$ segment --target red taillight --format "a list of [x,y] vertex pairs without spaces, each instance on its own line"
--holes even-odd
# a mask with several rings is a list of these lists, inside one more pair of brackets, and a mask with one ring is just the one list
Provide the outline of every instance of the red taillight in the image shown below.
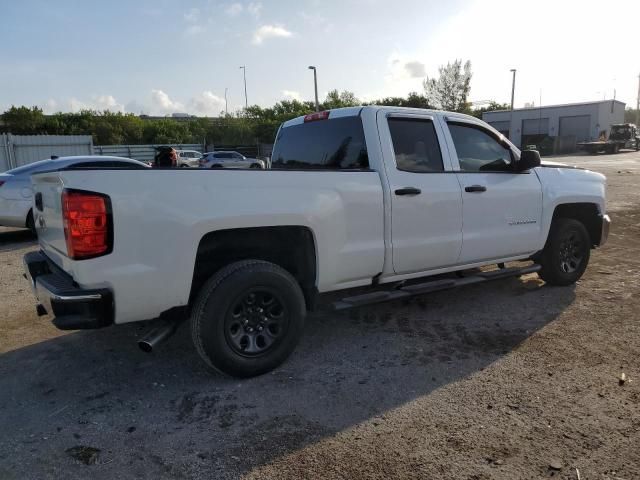
[[69,257],[77,260],[97,257],[109,253],[112,248],[112,228],[110,216],[110,202],[108,197],[95,193],[70,190],[64,190],[62,194],[62,210],[65,238]]
[[318,112],[306,115],[304,118],[304,123],[313,122],[311,121],[325,120],[329,118],[330,112],[331,111],[321,111],[323,112]]

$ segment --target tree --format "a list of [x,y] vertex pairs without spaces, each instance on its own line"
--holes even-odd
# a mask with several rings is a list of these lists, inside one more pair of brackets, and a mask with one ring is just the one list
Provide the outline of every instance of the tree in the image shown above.
[[424,80],[423,84],[427,101],[438,109],[459,112],[469,112],[468,98],[470,90],[470,83],[472,75],[470,61],[465,62],[463,66],[462,60],[456,60],[452,63],[449,63],[445,66],[439,66],[439,78],[428,78]]
[[402,97],[388,97],[371,102],[372,105],[392,106],[405,107],[429,109],[433,109],[434,107],[430,105],[425,96],[417,93],[418,92],[410,92],[406,98]]
[[638,112],[636,109],[631,108],[627,108],[624,113],[624,122],[627,123],[631,123],[635,124],[636,122],[636,116]]
[[484,107],[473,109],[471,112],[472,115],[482,120],[482,114],[485,112],[500,110],[510,110],[510,105],[506,103],[499,103],[494,101],[490,101],[489,105]]
[[3,113],[2,118],[5,124],[5,128],[9,133],[18,134],[35,134],[42,133],[41,130],[44,124],[44,117],[42,109],[41,109],[36,106],[30,108],[25,106],[15,107],[14,105],[10,109]]
[[357,98],[353,92],[347,91],[338,92],[338,90],[334,89],[328,93],[326,98],[320,106],[322,110],[327,110],[336,108],[349,107],[360,105],[361,103]]

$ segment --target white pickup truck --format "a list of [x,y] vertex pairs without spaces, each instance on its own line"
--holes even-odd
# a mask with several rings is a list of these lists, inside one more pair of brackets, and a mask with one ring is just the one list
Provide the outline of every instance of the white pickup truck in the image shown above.
[[[285,122],[280,128],[273,151],[271,169],[221,170],[176,170],[64,169],[33,175],[35,222],[41,249],[25,256],[25,271],[38,298],[38,313],[52,315],[54,324],[60,329],[84,329],[158,318],[165,321],[139,343],[148,350],[173,332],[182,319],[189,319],[195,348],[209,367],[234,376],[253,376],[273,369],[290,355],[302,334],[305,314],[330,292],[353,289],[331,305],[340,309],[507,276],[538,271],[547,284],[568,285],[579,279],[587,266],[591,249],[606,242],[610,221],[605,212],[605,177],[597,173],[560,164],[541,164],[537,151],[520,151],[498,132],[476,118],[460,114],[414,109],[368,106],[315,113]],[[533,260],[529,267],[504,268],[505,261]],[[490,272],[475,267],[497,264],[501,268]]]

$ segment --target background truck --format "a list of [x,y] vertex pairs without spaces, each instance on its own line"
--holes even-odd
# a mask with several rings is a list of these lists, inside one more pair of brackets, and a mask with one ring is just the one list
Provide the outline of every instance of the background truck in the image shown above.
[[601,152],[612,153],[617,153],[622,149],[640,150],[640,134],[637,125],[626,123],[612,125],[608,140],[602,140],[590,142],[582,142],[577,144],[578,147],[589,153],[593,154]]
[[[38,312],[52,316],[55,325],[63,329],[95,328],[160,317],[165,323],[140,341],[148,351],[188,317],[194,345],[207,366],[227,374],[246,377],[270,371],[290,356],[303,331],[305,313],[334,294],[333,308],[345,308],[535,271],[549,284],[568,285],[580,278],[588,264],[590,249],[606,242],[610,220],[605,213],[605,176],[560,164],[541,165],[538,151],[520,151],[484,122],[466,115],[415,109],[370,106],[319,112],[285,122],[278,131],[270,170],[193,170],[189,169],[128,171],[114,168],[97,171],[61,169],[33,176],[35,222],[42,250],[25,256],[26,274],[38,298]],[[504,268],[491,272],[462,273],[478,267],[519,260],[534,260],[525,268]],[[189,204],[189,211],[175,206]]]

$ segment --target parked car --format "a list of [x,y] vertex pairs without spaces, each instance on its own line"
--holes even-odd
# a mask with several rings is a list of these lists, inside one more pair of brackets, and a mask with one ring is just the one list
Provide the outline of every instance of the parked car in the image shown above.
[[199,162],[199,166],[202,168],[256,168],[265,169],[265,162],[258,159],[248,158],[238,152],[232,151],[216,151],[203,154]]
[[[303,331],[305,312],[325,303],[337,310],[534,272],[552,286],[576,283],[586,270],[592,248],[606,243],[610,221],[605,210],[605,177],[598,173],[557,163],[541,163],[538,151],[520,151],[496,130],[475,117],[456,113],[392,107],[366,106],[315,113],[285,122],[277,133],[269,175],[255,175],[246,170],[209,170],[171,175],[162,170],[122,171],[61,170],[32,176],[36,200],[36,224],[41,250],[25,256],[26,273],[38,298],[40,313],[48,312],[59,329],[86,329],[156,318],[166,322],[140,339],[140,346],[148,351],[173,333],[181,321],[188,318],[194,344],[205,365],[227,374],[244,377],[265,373],[283,362],[293,351]],[[519,267],[505,268],[505,261],[533,261]],[[477,269],[496,264],[494,272]],[[162,238],[162,242],[149,243],[148,238]]]
[[199,167],[199,161],[202,157],[202,153],[194,150],[177,150],[178,159],[177,160],[177,165],[182,168],[191,167]]
[[30,175],[34,173],[49,170],[61,170],[67,168],[89,167],[94,168],[148,168],[146,164],[130,159],[117,157],[95,156],[77,156],[43,160],[18,167],[0,174],[0,226],[28,228],[35,232],[34,220],[32,212],[33,199]]

